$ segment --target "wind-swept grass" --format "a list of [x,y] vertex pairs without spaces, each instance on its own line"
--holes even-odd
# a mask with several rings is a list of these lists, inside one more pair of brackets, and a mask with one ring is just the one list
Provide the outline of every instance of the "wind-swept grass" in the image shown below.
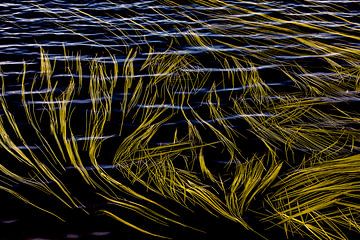
[[[107,47],[109,62],[103,62],[99,56],[87,61],[82,60],[80,53],[71,53],[64,47],[64,60],[60,70],[56,59],[51,61],[45,49],[40,48],[39,75],[29,79],[26,63],[18,80],[21,86],[17,101],[20,108],[16,108],[7,93],[7,79],[2,75],[0,102],[0,149],[2,158],[0,164],[0,189],[37,208],[66,221],[56,206],[61,205],[68,209],[81,208],[87,215],[89,199],[83,199],[63,177],[69,171],[76,171],[80,180],[78,184],[91,191],[95,199],[102,199],[108,204],[96,206],[96,213],[108,216],[133,229],[154,237],[167,238],[160,229],[148,229],[146,221],[165,227],[172,225],[198,231],[203,231],[183,221],[181,209],[201,208],[209,214],[238,223],[243,229],[255,232],[263,238],[270,237],[265,230],[261,232],[250,223],[256,221],[282,227],[289,240],[295,235],[316,239],[348,239],[347,231],[359,232],[358,176],[359,172],[359,111],[354,107],[359,100],[359,51],[352,45],[337,46],[326,40],[315,40],[303,32],[325,33],[358,41],[358,35],[345,28],[338,31],[299,20],[298,12],[292,10],[282,17],[265,14],[270,6],[260,1],[257,5],[265,10],[260,15],[245,4],[232,4],[222,1],[194,1],[198,9],[215,8],[220,11],[201,11],[193,7],[191,15],[187,7],[172,1],[160,1],[167,5],[179,8],[183,17],[190,21],[185,30],[175,26],[177,38],[170,37],[169,44],[159,50],[149,43],[144,47],[128,45],[129,38],[121,38],[125,48],[121,53],[123,62]],[[127,34],[115,25],[81,10],[77,10],[70,14],[79,18],[89,18],[101,25],[115,38]],[[150,33],[166,30],[158,23],[147,25],[138,20],[129,20],[128,25]],[[206,50],[206,60],[220,67],[206,66],[207,62],[192,53],[177,50],[184,42],[192,48]],[[321,63],[323,71],[317,71],[311,66],[302,64],[300,60],[310,55]],[[227,38],[209,37],[191,28],[194,23],[218,36],[231,36]],[[236,29],[209,23],[220,18],[228,23],[242,25]],[[274,47],[264,47],[261,38],[245,38],[250,32],[258,36],[274,36],[265,43]],[[279,75],[264,76],[263,68],[275,69]],[[47,206],[35,196],[40,196],[54,202],[53,206]],[[322,21],[317,15],[305,15],[306,20]],[[165,20],[173,18],[154,8],[155,12]],[[41,10],[61,18],[52,11],[36,5]],[[26,185],[35,195],[16,187]],[[321,3],[313,3],[328,10],[334,8]],[[93,43],[97,42],[79,33],[78,35]],[[62,71],[65,77],[55,78],[58,71]],[[340,21],[349,21],[339,16],[333,16]],[[248,222],[249,213],[256,219]],[[204,14],[209,20],[203,21]],[[283,45],[291,46],[288,50]]]
[[350,157],[335,159],[322,162],[309,166],[305,166],[291,172],[283,179],[273,186],[275,194],[269,195],[267,202],[273,208],[274,214],[265,219],[275,221],[277,225],[282,226],[288,236],[298,233],[312,239],[348,239],[345,230],[359,231],[358,219],[359,217],[359,183],[358,179],[359,173],[359,155],[354,155]]

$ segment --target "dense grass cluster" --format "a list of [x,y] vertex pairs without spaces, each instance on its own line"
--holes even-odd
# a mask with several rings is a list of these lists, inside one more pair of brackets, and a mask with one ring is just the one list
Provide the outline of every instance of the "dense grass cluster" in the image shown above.
[[[66,50],[60,68],[58,62],[50,60],[46,50],[40,49],[40,74],[29,80],[26,63],[18,80],[21,86],[21,109],[14,108],[7,98],[6,80],[3,76],[0,98],[0,146],[1,150],[0,169],[0,189],[13,195],[27,203],[60,219],[67,220],[55,209],[44,208],[34,196],[43,195],[48,199],[71,209],[86,205],[61,178],[68,169],[75,169],[81,177],[83,186],[111,204],[160,225],[175,224],[197,231],[196,226],[189,226],[181,220],[181,214],[164,203],[165,199],[191,210],[195,206],[200,207],[212,214],[236,222],[245,229],[255,231],[243,216],[252,211],[258,221],[281,227],[290,239],[295,235],[313,239],[348,239],[348,231],[359,232],[360,196],[359,112],[356,107],[360,88],[360,50],[352,45],[335,45],[326,40],[313,39],[303,32],[327,33],[342,37],[348,41],[359,42],[358,30],[342,28],[334,29],[299,21],[289,13],[283,17],[260,14],[246,8],[220,1],[196,1],[197,6],[226,9],[227,15],[218,15],[216,11],[209,11],[207,19],[221,19],[230,23],[251,27],[260,34],[265,33],[275,37],[266,44],[273,44],[271,51],[259,51],[245,47],[242,38],[210,38],[191,29],[177,31],[189,46],[207,48],[210,59],[225,69],[215,76],[204,70],[204,63],[189,53],[180,54],[175,50],[181,43],[172,40],[167,49],[159,51],[152,46],[127,48],[122,52],[125,62],[117,63],[117,57],[108,49],[111,64],[96,57],[88,62],[82,61],[80,55]],[[133,222],[131,216],[104,206],[98,211],[148,235],[163,238],[161,230],[145,228],[141,222]],[[263,64],[274,65],[280,76],[286,76],[289,88],[277,88],[259,73]],[[246,28],[226,29],[198,20],[193,16],[187,15],[184,6],[184,17],[219,35],[247,35]],[[296,61],[306,55],[315,56],[323,72],[316,74],[313,67]],[[160,31],[161,25],[148,27],[132,21],[132,24],[150,31]],[[244,55],[214,47],[218,44],[242,51]],[[288,51],[277,47],[279,43],[298,46]],[[65,77],[60,81],[53,79],[54,73],[62,70]],[[257,15],[257,21],[249,21],[237,15]],[[135,59],[147,49],[147,58],[140,63]],[[284,54],[292,55],[294,61],[273,57]],[[249,149],[248,138],[255,138],[258,145]],[[33,190],[23,192],[13,186],[21,184]],[[74,12],[78,17],[92,17],[89,13]],[[171,6],[181,6],[173,1],[160,1]],[[305,15],[307,19],[320,20],[316,15]],[[106,27],[113,24],[94,18]],[[340,21],[348,21],[340,16],[331,16]],[[257,234],[269,239],[265,231]],[[169,17],[154,9],[165,18]],[[280,38],[290,35],[294,38]]]

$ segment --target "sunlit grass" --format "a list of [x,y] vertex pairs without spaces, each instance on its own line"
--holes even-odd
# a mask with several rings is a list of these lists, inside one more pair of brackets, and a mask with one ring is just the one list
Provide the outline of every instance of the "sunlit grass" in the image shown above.
[[[138,55],[145,52],[141,47],[128,47],[121,53],[124,63],[118,63],[117,56],[107,49],[112,63],[106,63],[95,57],[87,62],[82,61],[80,53],[69,53],[64,46],[64,55],[73,54],[75,60],[65,60],[63,72],[67,75],[61,81],[53,79],[59,63],[50,60],[44,48],[40,49],[40,74],[29,80],[26,63],[19,79],[21,86],[21,113],[12,107],[6,95],[6,79],[2,76],[0,128],[0,148],[5,157],[0,164],[0,189],[39,209],[64,220],[57,208],[45,209],[33,195],[16,190],[15,185],[21,184],[70,209],[79,208],[86,212],[86,204],[61,177],[70,168],[76,170],[82,180],[80,184],[89,189],[113,206],[129,210],[134,214],[162,226],[173,224],[197,231],[203,231],[182,221],[178,206],[191,210],[199,206],[210,214],[236,222],[245,229],[255,231],[244,217],[251,211],[259,222],[263,221],[282,227],[290,240],[295,234],[314,239],[347,239],[346,230],[359,232],[359,153],[359,111],[348,109],[348,102],[358,102],[360,76],[358,64],[360,53],[354,46],[337,46],[325,41],[314,40],[301,32],[314,31],[336,35],[358,41],[358,36],[347,29],[332,29],[285,18],[275,17],[221,1],[195,1],[198,6],[228,9],[228,14],[220,16],[231,24],[242,24],[246,27],[235,29],[219,28],[198,19],[184,9],[183,16],[214,33],[222,35],[244,35],[252,33],[295,37],[270,39],[268,44],[275,45],[271,52],[244,47],[244,38],[209,38],[189,27],[188,31],[178,30],[188,45],[203,48],[210,52],[209,59],[219,64],[224,71],[214,78],[195,54],[177,54],[176,49],[180,43],[173,38],[166,49],[158,51],[148,43],[145,61],[136,62]],[[160,230],[149,229],[141,223],[133,222],[131,216],[123,216],[105,206],[100,206],[97,213],[106,215],[142,233],[156,237],[165,238]],[[275,68],[288,80],[291,91],[275,89],[260,72],[263,61]],[[277,59],[272,56],[287,54],[294,58],[312,55],[322,62],[324,73],[314,74],[310,66],[304,66],[294,61]],[[125,36],[122,30],[88,13],[78,10],[72,14],[80,18],[89,17],[111,32],[114,36]],[[128,26],[136,26],[150,33],[165,29],[155,23],[150,27],[132,19]],[[244,56],[214,47],[215,44],[243,51]],[[259,149],[250,150],[247,141],[250,136],[256,138]],[[278,42],[297,46],[290,50],[278,48]],[[216,19],[220,17],[215,11],[207,14],[208,19]],[[154,9],[163,18],[172,19],[158,9]],[[253,15],[258,16],[256,22],[245,18]],[[161,1],[172,6],[181,6],[171,1]],[[117,173],[108,171],[103,165],[111,166]],[[318,16],[310,16],[306,19],[321,20]],[[51,10],[36,6],[51,15]],[[265,4],[259,3],[265,10],[269,7]],[[334,16],[340,21],[348,21],[338,16]],[[78,33],[92,43],[98,43]],[[258,210],[254,202],[263,206]],[[35,143],[39,149],[30,148]],[[265,231],[257,234],[267,236]],[[165,139],[160,145],[158,139]],[[260,41],[252,40],[251,45]]]

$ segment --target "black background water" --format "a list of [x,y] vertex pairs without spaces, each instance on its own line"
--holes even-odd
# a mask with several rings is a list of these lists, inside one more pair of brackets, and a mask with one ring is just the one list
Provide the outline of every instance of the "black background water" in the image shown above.
[[[19,86],[16,80],[21,73],[24,61],[28,66],[28,75],[38,73],[40,57],[40,45],[48,52],[51,60],[56,59],[61,62],[64,56],[63,45],[69,52],[80,53],[84,62],[98,56],[103,61],[110,61],[107,50],[116,55],[117,59],[120,64],[125,60],[127,48],[135,47],[141,50],[135,61],[141,63],[147,56],[149,43],[160,54],[175,39],[179,42],[173,50],[175,54],[191,54],[199,59],[204,66],[203,71],[215,72],[224,67],[207,60],[208,53],[212,51],[230,52],[235,55],[244,56],[251,55],[254,51],[267,52],[275,50],[289,50],[298,48],[299,44],[291,41],[292,36],[286,36],[262,33],[251,34],[252,29],[223,20],[219,17],[208,18],[215,10],[218,17],[223,12],[227,14],[229,9],[217,8],[207,8],[190,1],[178,7],[165,5],[157,1],[39,1],[4,1],[0,3],[0,60],[1,74],[6,80],[7,99],[20,94],[17,90]],[[0,239],[148,239],[149,237],[140,234],[108,218],[97,215],[95,209],[105,202],[95,199],[89,199],[88,211],[94,214],[89,216],[77,209],[67,213],[67,222],[63,223],[28,206],[6,193],[0,191]],[[273,16],[282,16],[282,12],[292,10],[306,13],[290,16],[299,20],[306,19],[306,14],[313,14],[328,20],[311,23],[319,26],[324,25],[335,29],[341,27],[358,30],[359,26],[350,22],[358,22],[358,13],[359,1],[330,1],[303,1],[258,1],[269,7],[266,11],[255,2],[231,1],[226,2]],[[236,239],[257,239],[255,235],[245,231],[237,224],[207,214],[198,208],[195,213],[183,215],[187,223],[194,223],[202,228],[207,234],[171,227],[165,231],[177,239],[211,239],[218,234],[223,239],[229,239],[231,234],[235,234]],[[184,36],[178,32],[185,32],[190,29],[209,38],[229,40],[234,37],[243,40],[243,48],[233,49],[220,44],[212,46],[213,49],[189,46],[184,40]],[[286,78],[278,74],[276,66],[260,61],[261,67],[259,71],[268,78],[268,82],[286,89],[291,89]],[[303,32],[305,36],[340,46],[344,44],[359,48],[360,44],[340,36],[324,33]],[[314,74],[324,72],[316,57],[303,55],[295,61],[301,64],[315,65]],[[249,34],[240,34],[234,30],[234,35],[221,35],[204,27],[204,23],[222,29],[237,29],[248,30]],[[270,229],[267,235],[276,239],[285,239],[282,230]],[[294,61],[294,55],[274,55],[272,57],[283,62]],[[68,183],[76,182],[77,176],[69,170],[65,178]],[[248,217],[248,221],[262,231],[265,226]],[[237,17],[256,22],[257,15],[245,15]],[[340,16],[350,21],[346,23],[334,20],[333,15]],[[194,16],[197,20],[192,22],[181,13]],[[330,6],[337,6],[337,12],[325,11]],[[173,19],[172,21],[159,14],[159,10]],[[54,78],[62,79],[61,73],[55,73]],[[274,46],[272,41],[277,38],[279,44]],[[141,25],[153,30],[144,30]],[[84,191],[83,196],[91,195]],[[77,192],[82,190],[74,186]]]

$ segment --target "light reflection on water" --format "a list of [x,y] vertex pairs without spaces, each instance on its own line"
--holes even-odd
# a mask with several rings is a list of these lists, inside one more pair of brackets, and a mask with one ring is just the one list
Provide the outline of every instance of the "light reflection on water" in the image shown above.
[[[343,5],[345,1],[299,1],[295,4],[284,1],[225,1],[231,4],[225,7],[206,7],[188,3],[170,7],[158,1],[138,1],[130,3],[115,3],[108,1],[62,1],[20,0],[15,3],[11,1],[0,3],[0,67],[7,71],[0,71],[0,77],[7,77],[6,90],[0,96],[7,98],[19,97],[22,95],[39,95],[54,92],[54,89],[46,88],[22,92],[18,78],[21,74],[24,61],[30,69],[26,72],[30,75],[40,74],[35,68],[39,60],[39,46],[49,51],[48,58],[63,65],[68,61],[76,61],[77,55],[63,56],[63,45],[74,52],[81,51],[81,61],[86,62],[96,57],[97,62],[111,64],[113,59],[108,56],[106,49],[115,54],[116,60],[120,65],[125,62],[125,49],[133,47],[140,48],[139,53],[134,60],[135,65],[143,62],[150,56],[162,55],[177,56],[193,55],[204,65],[178,69],[174,72],[155,74],[137,73],[127,78],[135,79],[172,76],[181,73],[199,73],[216,75],[237,72],[251,72],[256,70],[270,78],[266,71],[271,71],[285,66],[288,61],[312,63],[320,58],[337,56],[341,53],[315,53],[308,51],[301,55],[294,55],[293,50],[305,47],[295,39],[304,38],[322,42],[330,42],[340,47],[345,43],[355,49],[360,47],[360,42],[350,41],[344,36],[328,32],[307,32],[295,35],[262,31],[266,24],[282,27],[293,24],[289,19],[282,22],[270,21],[263,21],[262,25],[254,23],[264,14],[275,16],[287,11],[286,19],[291,18],[298,24],[309,24],[318,27],[359,31],[359,24],[355,22],[359,13],[349,8],[338,8],[338,12],[324,11],[328,5],[335,4]],[[220,53],[246,57],[256,54],[262,54],[276,63],[267,64],[260,60],[252,67],[229,67],[206,60],[208,55]],[[216,106],[217,103],[197,100],[188,105],[179,105],[168,103],[135,106],[140,109],[163,109],[189,111],[201,109],[210,104]],[[191,95],[202,96],[209,93],[226,94],[236,91],[240,95],[243,90],[254,86],[226,87],[215,89],[205,86],[188,91],[176,90],[175,95]],[[359,102],[358,92],[349,91],[333,97],[308,97],[304,99],[330,103],[350,103]],[[69,103],[79,108],[92,104],[93,99],[85,98],[68,101],[46,101],[39,99],[28,100],[27,104],[36,105],[35,111],[44,111],[41,105]],[[260,111],[256,113],[229,115],[216,119],[205,119],[206,124],[218,121],[234,121],[251,117],[271,118],[274,114]],[[184,37],[195,36],[194,31],[199,36],[204,36],[214,42],[209,46],[194,46],[184,43]],[[333,75],[320,68],[313,72],[299,74],[300,78],[315,76],[329,81]],[[291,86],[291,80],[275,76],[267,85],[271,88]],[[103,136],[73,136],[78,141],[99,140],[112,141],[117,135],[110,134]],[[185,125],[189,122],[193,124],[202,124],[196,119],[165,122],[162,126],[169,127]],[[231,13],[231,5],[254,11],[256,13]],[[112,233],[108,231],[95,231],[87,234],[92,237],[107,237]],[[1,220],[1,225],[17,225],[18,218]],[[54,73],[54,79],[67,79],[78,75]],[[65,239],[81,239],[81,234],[71,232],[64,235]],[[118,104],[124,97],[123,93],[116,93],[113,97],[113,104]],[[41,150],[41,146],[23,145],[19,149]],[[118,166],[104,163],[100,168],[111,170]],[[307,16],[316,16],[330,20],[308,20]],[[171,41],[180,42],[168,51],[167,47]],[[281,100],[281,96],[266,96],[265,98]],[[194,17],[192,21],[184,17],[184,12]],[[95,167],[87,165],[83,167],[91,172]],[[358,0],[348,0],[346,4],[359,3]],[[334,20],[334,16],[346,19],[346,21]],[[149,44],[155,47],[153,52],[148,51]],[[83,74],[84,81],[89,79],[90,75]],[[105,101],[105,98],[96,98],[95,102]],[[74,167],[66,167],[71,172],[75,172]],[[227,45],[223,42],[236,43],[236,45]],[[168,143],[159,141],[159,145],[163,146]],[[237,19],[242,19],[247,22],[239,23]],[[223,14],[211,14],[214,10]],[[65,90],[58,86],[56,91]],[[245,97],[242,101],[252,101]],[[39,240],[48,238],[28,238]],[[25,85],[32,85],[30,80]],[[125,95],[132,96],[131,92]]]

